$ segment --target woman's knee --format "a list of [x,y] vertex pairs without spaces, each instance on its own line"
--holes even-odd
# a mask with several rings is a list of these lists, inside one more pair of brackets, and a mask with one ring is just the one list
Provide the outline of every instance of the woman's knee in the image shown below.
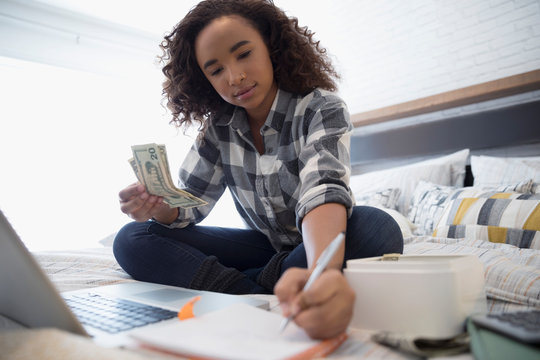
[[403,239],[401,230],[393,217],[386,212],[378,208],[365,206],[356,206],[348,223],[347,234],[347,245],[350,249],[350,258],[378,256],[388,253],[403,252]]
[[381,233],[380,235],[382,239],[385,239],[386,249],[385,253],[402,253],[404,244],[403,239],[403,234],[399,225],[395,219],[388,213],[380,209],[374,208],[381,213],[380,215],[384,224],[385,225],[381,225]]
[[149,224],[140,222],[132,222],[123,226],[117,233],[113,242],[113,253],[119,263],[127,257],[129,257],[129,253],[133,252],[137,245],[137,244],[141,244],[144,240],[149,235],[148,228]]

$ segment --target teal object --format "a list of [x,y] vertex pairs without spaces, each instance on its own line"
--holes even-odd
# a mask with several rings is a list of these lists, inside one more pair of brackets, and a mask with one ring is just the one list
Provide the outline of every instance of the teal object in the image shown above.
[[469,319],[467,321],[467,330],[470,336],[470,348],[476,360],[507,360],[511,359],[522,360],[540,360],[540,348],[525,344],[499,334],[484,328],[478,327]]

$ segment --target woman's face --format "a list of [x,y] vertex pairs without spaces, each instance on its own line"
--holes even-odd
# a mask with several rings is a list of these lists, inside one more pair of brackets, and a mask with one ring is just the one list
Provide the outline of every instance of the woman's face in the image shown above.
[[260,33],[245,19],[239,16],[232,15],[218,18],[209,23],[199,34],[195,41],[195,51],[198,64],[213,87],[224,100],[233,105],[243,107],[252,118],[266,118],[277,92],[277,85],[274,78],[273,68],[267,47]]

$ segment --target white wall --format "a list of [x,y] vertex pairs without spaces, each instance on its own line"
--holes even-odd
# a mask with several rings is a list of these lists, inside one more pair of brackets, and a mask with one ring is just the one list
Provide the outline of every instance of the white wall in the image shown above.
[[316,0],[308,1],[276,0],[277,4],[289,10],[290,14],[297,15],[301,23],[309,26],[334,57],[342,73],[341,93],[348,103],[352,113],[365,111],[533,70],[540,69],[540,0],[341,0],[332,2]]
[[134,28],[42,3],[28,0],[0,0],[0,55],[25,60],[79,70],[87,71],[117,77],[129,78],[135,76],[148,78],[156,68],[154,60],[159,53],[160,36]]
[[[328,50],[342,76],[340,92],[347,102],[352,113],[365,111],[521,73],[540,68],[540,0],[341,0],[330,2],[326,0],[275,0],[289,15],[298,17],[301,25],[308,25]],[[128,58],[125,71],[132,71],[134,66],[150,63],[157,50],[157,43],[163,34],[171,29],[197,0],[84,0],[1,0],[0,5],[0,29],[5,36],[0,37],[0,55],[29,57],[16,40],[17,34],[6,32],[18,19],[2,17],[2,8],[9,4],[37,8],[53,4],[67,9],[66,16],[72,16],[74,20],[64,25],[72,28],[71,37],[84,40],[76,48],[96,52],[96,42],[103,44],[104,37],[98,32],[88,30],[89,25],[99,25],[95,20],[102,20],[102,28],[110,38],[116,29],[118,34],[113,41],[121,45],[116,53],[124,57],[117,61],[111,56],[93,62],[94,66],[112,69],[124,59]],[[85,21],[68,11],[85,12],[93,17]],[[25,10],[32,24],[36,24],[35,15]],[[44,20],[56,22],[50,25],[54,30],[59,27],[58,20]],[[135,49],[132,39],[139,36],[139,46]],[[33,57],[42,45],[38,40],[37,47],[32,49]],[[139,51],[139,56],[127,55],[128,51]],[[86,38],[94,47],[84,47]],[[59,53],[70,54],[63,49]]]

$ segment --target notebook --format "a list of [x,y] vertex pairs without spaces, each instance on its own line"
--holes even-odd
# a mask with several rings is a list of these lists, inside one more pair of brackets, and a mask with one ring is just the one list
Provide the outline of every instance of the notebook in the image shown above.
[[131,336],[141,343],[156,349],[197,359],[248,360],[271,360],[284,359],[295,360],[320,358],[329,354],[339,347],[348,337],[345,333],[334,338],[321,341],[312,339],[300,328],[293,322],[281,333],[282,315],[266,311],[244,304],[238,303],[214,312],[180,321],[172,322],[156,329],[143,328],[132,332]]
[[[178,322],[177,313],[188,301],[196,296],[202,296],[194,307],[193,312],[197,316],[227,307],[232,304],[241,303],[265,309],[269,307],[268,301],[249,297],[194,290],[143,282],[130,282],[59,293],[22,242],[0,210],[0,328],[22,327],[33,328],[52,327],[62,329],[77,334],[92,336],[98,344],[108,346],[126,346],[133,343],[133,338],[128,336],[131,331],[145,327],[157,328],[171,322]],[[91,307],[96,309],[105,302],[108,311],[120,310],[127,311],[127,316],[121,315],[127,320],[132,320],[138,326],[132,327],[130,323],[125,329],[118,329],[112,333],[104,330],[106,324],[100,327],[88,324],[95,320],[104,319],[103,310],[96,310],[89,314],[83,307]],[[155,311],[164,319],[155,321]],[[65,299],[74,307],[72,312]],[[113,320],[120,316],[107,316]],[[139,311],[148,311],[142,316]],[[79,301],[85,304],[74,304]],[[135,309],[142,307],[146,309]]]

